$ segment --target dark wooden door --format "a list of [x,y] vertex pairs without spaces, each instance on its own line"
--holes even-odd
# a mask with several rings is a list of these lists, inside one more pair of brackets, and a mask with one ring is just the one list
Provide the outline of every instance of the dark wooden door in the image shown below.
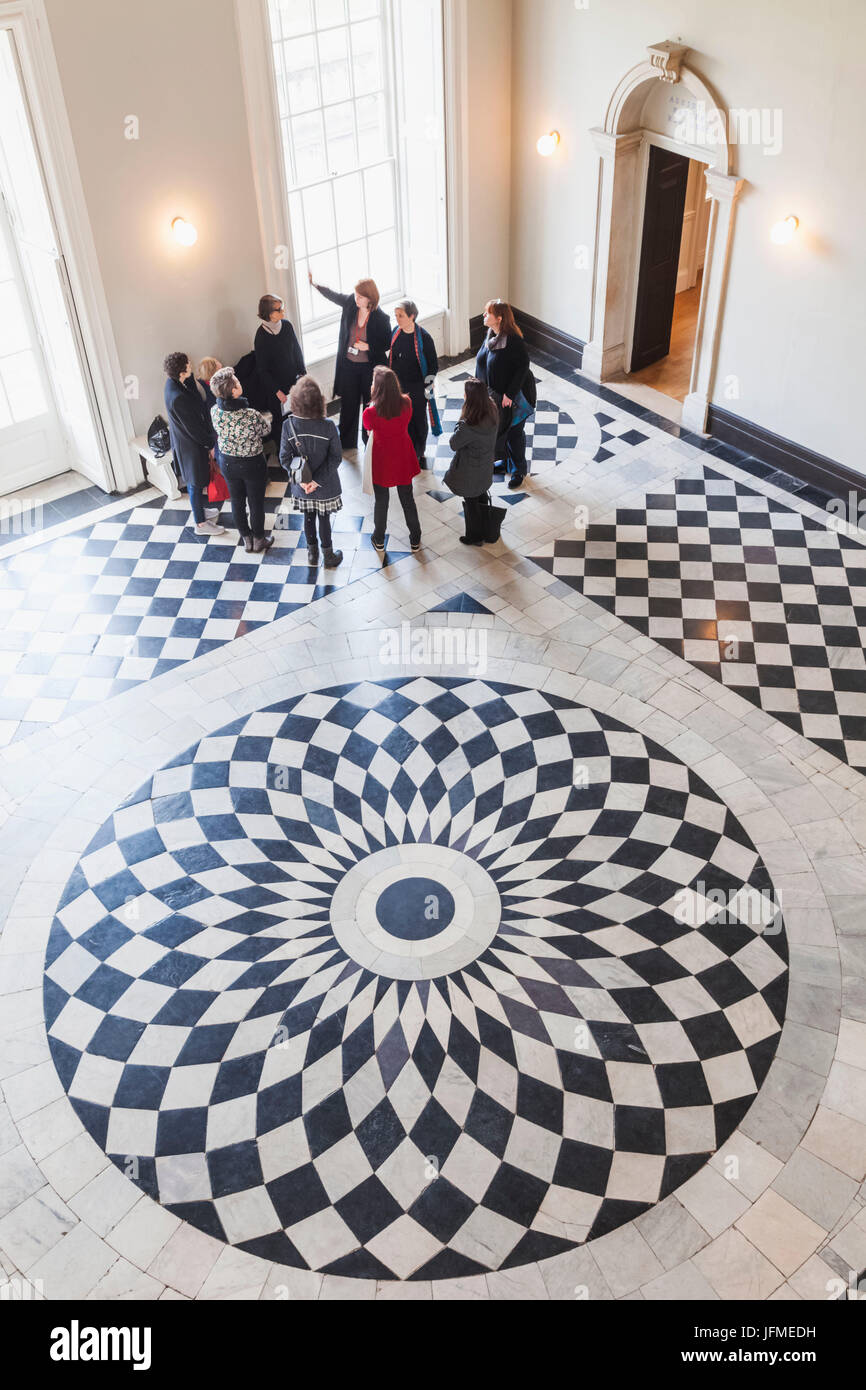
[[631,362],[631,370],[636,371],[666,356],[669,350],[678,272],[689,165],[687,157],[651,146]]

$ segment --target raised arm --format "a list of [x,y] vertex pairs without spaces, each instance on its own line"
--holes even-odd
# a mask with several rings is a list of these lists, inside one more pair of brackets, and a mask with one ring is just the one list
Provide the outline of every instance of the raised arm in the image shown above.
[[322,296],[344,309],[354,301],[354,296],[340,293],[318,284],[313,281],[312,276],[310,276],[310,283]]

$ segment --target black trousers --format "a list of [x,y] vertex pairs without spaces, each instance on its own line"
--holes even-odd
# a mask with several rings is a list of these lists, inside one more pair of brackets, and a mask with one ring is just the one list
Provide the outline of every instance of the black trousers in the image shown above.
[[223,472],[229,488],[234,523],[241,536],[262,539],[265,534],[265,496],[268,478],[268,467],[263,453],[253,457],[246,458],[223,456]]
[[[414,545],[421,542],[421,526],[414,495],[412,483],[396,487],[409,532],[410,543]],[[386,531],[391,489],[374,484],[375,503],[374,510],[374,524],[373,541],[384,544]]]
[[412,418],[409,425],[409,434],[420,463],[425,466],[426,447],[429,431],[428,403],[424,384],[419,382],[408,385],[404,390],[411,398],[413,409]]
[[[358,434],[361,412],[370,403],[374,368],[372,363],[359,364],[348,360],[342,366],[340,423],[339,428],[341,443],[345,450],[356,449],[358,445]],[[368,436],[364,430],[363,441],[366,446]]]
[[318,530],[322,548],[326,553],[332,550],[333,546],[330,514],[305,511],[304,516],[304,527],[307,543],[309,549],[317,549],[319,545],[316,523],[318,517]]

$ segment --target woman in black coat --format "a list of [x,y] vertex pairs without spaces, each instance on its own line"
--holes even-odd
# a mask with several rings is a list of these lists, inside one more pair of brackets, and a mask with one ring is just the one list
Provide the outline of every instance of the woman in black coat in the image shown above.
[[489,504],[488,492],[493,480],[496,443],[499,426],[499,411],[484,382],[474,378],[465,382],[463,408],[457,428],[449,441],[455,456],[443,480],[450,491],[464,499],[465,535],[459,538],[466,546],[480,546],[485,543],[484,506]]
[[198,391],[189,357],[183,353],[171,353],[164,361],[165,378],[164,399],[173,456],[187,488],[197,536],[221,536],[227,533],[217,524],[218,509],[207,513],[204,502],[204,492],[210,480],[210,462],[217,438]]
[[[370,404],[374,368],[388,365],[391,337],[390,318],[379,307],[379,291],[374,281],[367,279],[358,282],[352,295],[345,295],[316,284],[310,271],[310,283],[327,299],[341,307],[342,315],[337,356],[334,393],[341,400],[340,437],[344,452],[357,450],[359,421],[362,408]],[[367,432],[363,430],[363,442],[367,443]]]
[[433,415],[435,433],[442,433],[435,401],[435,379],[439,369],[437,352],[433,338],[424,328],[417,324],[418,308],[414,301],[406,299],[400,302],[394,310],[398,327],[392,337],[389,364],[397,376],[403,391],[412,401],[413,413],[409,431],[421,467],[426,469],[426,447],[429,430],[429,416]]
[[292,324],[286,319],[284,302],[276,296],[266,295],[259,302],[258,315],[262,322],[256,334],[254,345],[257,373],[265,402],[264,407],[274,417],[271,436],[279,445],[283,416],[282,407],[288,400],[289,393],[297,381],[307,373],[302,350]]
[[535,410],[535,384],[532,375],[527,347],[510,306],[500,301],[491,301],[486,306],[484,320],[488,333],[476,359],[476,376],[487,385],[501,412],[497,458],[505,458],[510,475],[509,490],[522,488],[527,472],[525,422]]

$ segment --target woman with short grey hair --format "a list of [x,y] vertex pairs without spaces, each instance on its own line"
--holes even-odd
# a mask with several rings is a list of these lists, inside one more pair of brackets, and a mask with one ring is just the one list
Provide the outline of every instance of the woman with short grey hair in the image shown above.
[[418,305],[410,299],[405,299],[395,307],[395,316],[398,326],[392,339],[389,363],[398,378],[403,392],[411,398],[413,410],[409,432],[420,466],[426,470],[426,445],[430,425],[435,436],[441,435],[442,428],[435,400],[435,379],[438,372],[438,356],[432,336],[417,324]]
[[264,553],[274,544],[273,536],[265,535],[265,496],[268,478],[267,464],[263,450],[263,441],[271,431],[272,415],[251,408],[243,393],[243,389],[232,368],[228,367],[217,372],[211,380],[211,387],[217,402],[210,413],[217,434],[223,473],[229,488],[234,522],[248,553]]

